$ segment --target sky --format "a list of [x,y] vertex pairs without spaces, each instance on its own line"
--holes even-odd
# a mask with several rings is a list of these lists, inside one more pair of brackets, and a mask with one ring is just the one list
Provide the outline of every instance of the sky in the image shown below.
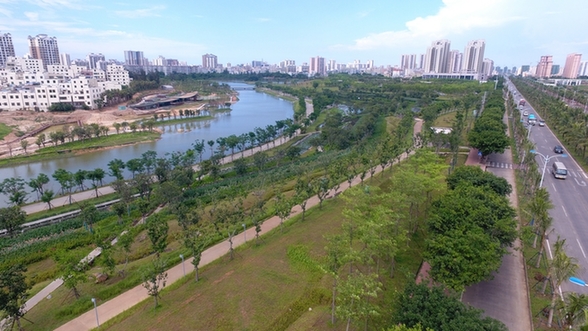
[[295,60],[297,65],[308,62],[311,57],[319,56],[342,63],[374,61],[374,65],[400,65],[401,54],[423,54],[434,39],[449,39],[452,48],[462,52],[468,41],[482,38],[486,42],[485,57],[492,59],[497,66],[536,65],[542,55],[553,55],[554,64],[564,65],[567,54],[582,53],[584,61],[588,61],[588,22],[586,18],[587,0],[372,0],[352,1],[314,0],[209,0],[167,1],[133,0],[129,1],[61,0],[0,0],[0,33],[11,33],[17,57],[28,53],[28,35],[46,34],[57,38],[60,53],[69,53],[72,59],[83,58],[90,53],[103,53],[107,59],[124,60],[124,50],[143,51],[146,58],[153,60],[159,56],[186,62],[190,65],[202,65],[202,54],[209,53],[217,55],[219,63],[232,65],[262,61],[273,65],[285,60]]

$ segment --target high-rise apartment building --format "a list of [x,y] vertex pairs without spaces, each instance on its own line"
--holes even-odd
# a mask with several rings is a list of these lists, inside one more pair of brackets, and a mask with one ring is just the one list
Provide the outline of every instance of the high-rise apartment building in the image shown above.
[[431,46],[427,50],[425,57],[424,65],[423,69],[425,73],[449,73],[449,63],[450,41],[445,39],[443,40],[439,40],[432,42]]
[[583,55],[576,53],[572,53],[567,56],[562,76],[565,78],[571,79],[575,79],[578,77],[579,67],[580,69],[581,57]]
[[127,65],[141,66],[147,64],[142,51],[133,51],[127,50],[129,51],[124,51],[125,63]]
[[10,33],[6,33],[4,34],[0,34],[0,68],[5,67],[6,65],[6,61],[8,57],[15,57],[15,53],[11,35]]
[[550,71],[551,76],[560,76],[561,72],[560,74],[560,65],[553,64],[552,66],[551,73]]
[[71,66],[71,59],[69,54],[65,53],[61,53],[60,56],[60,64],[67,67]]
[[473,40],[468,43],[464,50],[462,62],[462,73],[481,73],[484,59],[485,41],[483,40]]
[[578,76],[588,76],[588,61],[584,61],[586,62],[581,62],[580,66],[579,67]]
[[535,76],[540,78],[549,77],[551,74],[552,67],[553,63],[552,56],[541,56],[540,62],[538,64],[535,71]]
[[325,63],[325,59],[322,57],[317,56],[310,59],[309,74],[316,74],[325,75],[326,71]]
[[415,54],[407,54],[401,56],[401,69],[406,70],[411,70],[416,68],[417,66],[417,55]]
[[494,69],[494,61],[490,59],[486,58],[484,59],[483,59],[481,71],[478,73],[482,75],[481,79],[486,80],[490,77],[491,77]]
[[89,69],[97,69],[100,67],[97,65],[99,61],[105,61],[105,56],[100,53],[99,54],[89,53],[86,58],[88,62]]
[[31,58],[39,59],[43,61],[43,66],[46,70],[47,65],[51,65],[60,64],[60,59],[58,46],[56,37],[49,37],[45,34],[40,34],[34,37],[28,35],[29,43],[29,49]]
[[462,57],[463,59],[462,53],[461,53],[457,50],[451,50],[449,56],[449,72],[452,73],[459,73],[461,69],[462,65]]
[[212,69],[216,68],[217,64],[217,56],[212,54],[206,54],[202,55],[202,67],[205,68],[210,68]]
[[424,68],[425,54],[419,54],[418,61],[417,69],[418,67],[418,69],[422,69]]

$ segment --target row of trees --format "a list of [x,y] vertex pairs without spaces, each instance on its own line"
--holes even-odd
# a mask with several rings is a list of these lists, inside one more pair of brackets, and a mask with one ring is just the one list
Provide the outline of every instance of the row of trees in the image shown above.
[[485,157],[492,153],[502,153],[509,144],[509,140],[506,134],[506,125],[503,121],[503,117],[505,113],[504,101],[500,90],[494,90],[488,97],[482,113],[476,121],[473,128],[468,134],[468,140],[470,145],[480,151],[483,157]]

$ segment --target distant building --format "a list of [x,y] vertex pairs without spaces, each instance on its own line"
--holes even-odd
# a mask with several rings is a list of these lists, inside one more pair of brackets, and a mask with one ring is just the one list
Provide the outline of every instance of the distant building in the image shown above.
[[138,66],[147,65],[147,63],[146,59],[145,59],[142,51],[133,51],[127,50],[129,51],[124,51],[125,63],[126,65],[133,66]]
[[88,67],[91,69],[98,69],[99,67],[98,62],[101,61],[105,61],[105,56],[100,53],[99,54],[89,53],[86,58],[88,62]]
[[463,54],[461,53],[457,50],[452,50],[451,52],[450,50],[449,61],[449,69],[450,73],[456,73],[460,72],[462,65]]
[[10,33],[6,33],[4,34],[0,34],[0,68],[4,67],[6,65],[6,61],[8,57],[16,57],[15,53],[11,35]]
[[426,73],[449,73],[449,63],[450,41],[445,39],[432,42],[431,46],[427,50],[424,63],[423,71]]
[[480,73],[481,75],[480,79],[482,80],[486,80],[491,77],[492,77],[494,69],[494,64],[493,60],[486,58],[485,58],[482,63],[482,69]]
[[403,70],[409,70],[416,69],[417,67],[417,55],[415,54],[407,54],[401,56],[401,63],[400,68]]
[[69,67],[71,64],[71,59],[69,54],[65,53],[60,53],[60,64]]
[[545,78],[550,77],[553,64],[552,56],[541,56],[541,58],[539,62],[535,71],[535,76],[541,78]]
[[551,72],[551,76],[559,76],[560,74],[560,65],[553,64],[552,67]]
[[206,54],[202,55],[202,67],[204,68],[213,69],[217,67],[217,56],[212,54]]
[[581,60],[582,55],[577,53],[572,53],[567,56],[562,76],[565,78],[574,79],[578,77],[578,76]]
[[310,75],[316,74],[325,75],[326,73],[325,60],[323,57],[315,56],[317,57],[313,57],[310,59],[309,72]]
[[464,50],[462,64],[462,71],[465,73],[481,73],[483,64],[485,47],[485,40],[473,40],[468,43]]
[[60,59],[58,46],[56,37],[49,37],[45,34],[40,34],[34,37],[29,36],[29,46],[30,56],[33,58],[42,60],[45,70],[48,65],[60,64]]
[[588,76],[588,61],[586,62],[581,62],[580,66],[579,67],[578,76]]

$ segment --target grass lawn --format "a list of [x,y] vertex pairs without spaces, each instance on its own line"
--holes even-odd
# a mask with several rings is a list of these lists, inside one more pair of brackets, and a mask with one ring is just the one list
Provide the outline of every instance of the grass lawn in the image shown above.
[[3,123],[0,123],[0,140],[4,139],[11,131],[12,133],[12,128]]
[[[345,323],[341,320],[333,326],[330,322],[330,290],[331,278],[318,271],[316,267],[324,254],[325,241],[323,235],[340,232],[344,203],[342,199],[333,199],[325,202],[322,210],[315,208],[308,210],[304,222],[298,216],[287,222],[283,234],[277,229],[263,236],[259,247],[252,241],[236,250],[236,258],[232,261],[226,256],[201,269],[200,274],[202,278],[198,283],[194,282],[192,273],[183,280],[171,286],[163,293],[160,307],[154,309],[153,299],[148,299],[103,325],[101,330],[142,330],[146,329],[195,330],[300,330],[316,329],[345,330]],[[386,291],[379,298],[389,306],[397,293],[407,282],[412,280],[421,261],[422,238],[414,238],[409,249],[397,258],[397,272],[394,278],[382,276]],[[300,263],[292,251],[305,252],[315,264],[311,266]],[[378,176],[371,179],[370,185],[388,185],[388,176]]]
[[457,112],[450,112],[437,117],[437,118],[434,122],[434,126],[437,127],[452,127],[455,120],[455,119]]
[[157,139],[161,136],[158,132],[138,131],[133,133],[114,134],[80,141],[68,142],[54,146],[45,147],[26,155],[20,155],[15,157],[0,159],[0,166],[5,166],[49,160],[66,156],[70,153],[83,152],[96,149],[105,148],[137,143],[152,141]]

